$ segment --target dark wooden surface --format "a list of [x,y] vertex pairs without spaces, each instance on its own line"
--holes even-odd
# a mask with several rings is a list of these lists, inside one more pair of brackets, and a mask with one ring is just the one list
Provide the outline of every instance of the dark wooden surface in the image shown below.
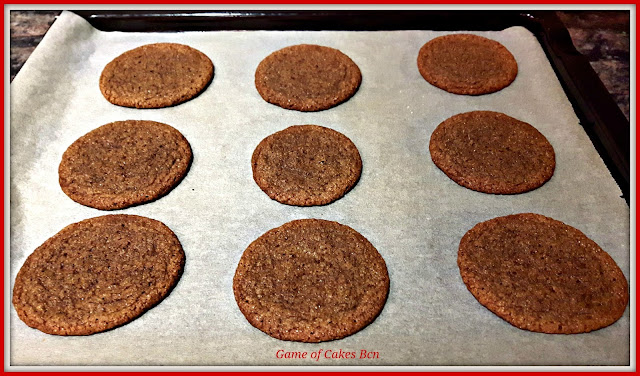
[[10,76],[11,82],[15,76],[33,51],[40,42],[61,11],[10,11]]
[[616,102],[625,116],[629,119],[630,95],[629,97],[630,79],[630,12],[614,11],[590,12],[575,12],[557,12],[558,17],[563,21],[571,36],[574,45],[579,52],[586,56],[592,67]]

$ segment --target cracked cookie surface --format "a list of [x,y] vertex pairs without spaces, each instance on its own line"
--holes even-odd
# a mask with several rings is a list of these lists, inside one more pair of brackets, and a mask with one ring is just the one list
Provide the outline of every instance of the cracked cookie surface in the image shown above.
[[425,80],[439,88],[455,94],[476,95],[486,94],[498,91],[510,85],[516,78],[518,71],[517,62],[511,53],[499,42],[479,36],[470,34],[452,34],[435,38],[426,43],[420,50],[417,61],[419,71]]
[[325,205],[342,197],[353,188],[359,179],[362,169],[362,162],[358,150],[351,140],[343,134],[328,128],[315,125],[298,125],[286,128],[267,137],[258,144],[252,156],[252,169],[255,182],[269,197],[284,204],[301,206]]
[[251,325],[277,339],[306,342],[319,342],[343,338],[360,330],[372,322],[384,307],[389,288],[389,278],[385,262],[382,257],[369,241],[350,227],[326,220],[307,219],[292,221],[269,231],[250,244],[242,255],[233,280],[234,295],[240,309]]
[[183,269],[185,256],[179,241],[173,232],[161,222],[143,217],[131,215],[108,215],[93,218],[69,225],[46,241],[29,256],[17,274],[13,290],[13,304],[20,319],[30,326],[46,333],[60,335],[87,335],[108,330],[134,320],[168,295],[179,279]]
[[125,107],[146,108],[159,108],[171,106],[187,101],[195,97],[207,87],[213,78],[214,67],[210,59],[200,51],[185,45],[173,43],[157,43],[142,46],[126,52],[116,58],[105,66],[99,81],[99,87],[104,97],[111,103]]
[[629,299],[627,280],[611,256],[580,231],[559,221],[537,214],[525,213],[496,218],[477,224],[462,237],[458,253],[458,264],[463,282],[480,303],[500,317],[519,328],[537,332],[567,334],[588,332],[611,325],[623,315]]
[[77,139],[64,153],[59,168],[59,183],[64,193],[80,204],[103,210],[110,210],[123,208],[155,200],[164,195],[177,186],[188,171],[192,158],[192,153],[189,143],[179,131],[166,124],[150,121],[127,120],[106,124]]
[[531,125],[501,113],[488,111],[474,111],[456,115],[442,122],[431,135],[429,146],[430,154],[433,161],[446,175],[460,185],[481,192],[497,194],[515,194],[530,191],[543,185],[552,177],[555,169],[555,151],[544,135]]
[[350,58],[339,50],[323,46],[302,44],[287,47],[272,53],[259,63],[255,73],[255,84],[259,93],[265,101],[287,109],[302,111],[319,111],[333,107],[345,101],[354,95],[358,89],[362,79],[360,69]]

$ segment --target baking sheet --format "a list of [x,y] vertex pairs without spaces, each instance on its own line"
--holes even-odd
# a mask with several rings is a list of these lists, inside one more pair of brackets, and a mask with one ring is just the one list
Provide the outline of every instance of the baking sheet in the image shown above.
[[[629,208],[620,197],[621,192],[586,135],[534,35],[518,26],[497,32],[473,32],[499,41],[514,54],[520,69],[514,84],[497,93],[475,97],[453,95],[431,86],[419,75],[415,59],[423,43],[445,33],[428,31],[341,32],[333,31],[245,31],[158,33],[99,32],[77,15],[64,11],[11,84],[10,165],[11,210],[10,285],[27,256],[44,241],[70,223],[110,213],[82,206],[65,196],[58,184],[57,168],[64,150],[76,139],[96,127],[116,120],[145,119],[168,123],[182,132],[192,145],[194,161],[186,178],[168,195],[152,203],[115,212],[142,215],[162,221],[175,232],[187,253],[184,274],[169,297],[138,319],[116,330],[85,337],[56,337],[27,327],[10,307],[10,365],[569,365],[629,365],[630,330],[629,307],[620,321],[604,329],[580,335],[548,335],[516,329],[480,305],[467,290],[460,277],[456,262],[459,239],[476,223],[498,216],[530,211],[552,217],[582,230],[612,256],[629,280]],[[389,298],[380,316],[366,329],[342,340],[310,345],[276,340],[251,327],[237,308],[232,291],[232,278],[240,256],[249,243],[268,230],[289,221],[303,218],[323,218],[351,226],[369,239],[387,261],[391,282]],[[532,124],[544,134],[555,148],[557,167],[552,180],[533,192],[510,196],[489,195],[468,190],[451,181],[431,161],[428,150],[429,136],[439,123],[454,114],[476,110],[499,111]],[[362,177],[354,189],[341,199],[327,206],[302,208],[283,205],[268,198],[252,180],[250,157],[256,145],[266,136],[294,124],[315,124],[330,127],[347,135],[357,145],[363,160]],[[186,43],[208,55],[215,65],[215,77],[206,91],[193,100],[171,108],[143,110],[118,107],[104,100],[97,81],[105,64],[128,49],[154,42]],[[363,83],[354,97],[331,110],[309,113],[285,110],[262,101],[254,86],[254,70],[261,60],[275,50],[298,43],[313,43],[341,49],[361,68]],[[324,359],[325,351],[378,352],[378,359]],[[290,351],[323,352],[321,359],[277,359],[279,349]]]

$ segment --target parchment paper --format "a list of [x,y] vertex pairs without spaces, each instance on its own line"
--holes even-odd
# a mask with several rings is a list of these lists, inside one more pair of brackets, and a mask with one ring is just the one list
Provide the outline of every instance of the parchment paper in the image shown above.
[[[533,212],[556,218],[583,231],[611,255],[629,279],[629,211],[618,188],[581,126],[535,36],[519,26],[498,32],[477,32],[505,44],[520,65],[516,82],[498,93],[475,97],[450,94],[428,84],[419,74],[415,60],[421,45],[444,32],[418,31],[347,32],[247,31],[168,33],[99,32],[75,14],[63,12],[11,85],[11,221],[10,268],[11,287],[21,265],[33,250],[68,224],[109,213],[79,205],[67,197],[59,188],[57,170],[63,151],[80,136],[101,125],[117,120],[146,119],[168,123],[182,132],[191,144],[195,157],[189,174],[170,194],[154,202],[116,212],[146,216],[165,222],[178,236],[186,253],[185,272],[174,291],[163,302],[127,326],[87,337],[62,337],[47,335],[26,326],[10,306],[10,365],[539,365],[629,365],[630,310],[614,325],[588,334],[552,335],[528,332],[513,327],[480,305],[463,285],[456,262],[459,239],[477,222],[512,213]],[[232,293],[232,280],[239,258],[249,243],[268,230],[289,221],[303,218],[323,218],[349,225],[369,239],[386,260],[391,280],[390,294],[383,312],[369,327],[343,340],[314,344],[278,341],[253,328],[240,313]],[[483,194],[458,186],[436,167],[429,157],[428,142],[434,127],[452,115],[473,110],[496,110],[530,123],[540,130],[556,149],[557,167],[552,180],[533,192],[511,196]],[[256,145],[266,136],[294,124],[318,124],[343,132],[357,145],[363,159],[363,174],[357,186],[341,200],[326,206],[304,208],[288,206],[269,199],[252,180],[250,157]],[[104,65],[125,51],[154,41],[186,43],[211,57],[216,69],[212,85],[196,99],[171,108],[142,110],[118,107],[103,99],[97,82]],[[362,85],[354,98],[332,109],[311,114],[285,110],[263,101],[254,87],[254,71],[260,61],[275,50],[303,42],[336,47],[351,57],[363,73]],[[289,351],[355,351],[358,358],[362,349],[378,353],[379,359],[276,359],[278,349]]]

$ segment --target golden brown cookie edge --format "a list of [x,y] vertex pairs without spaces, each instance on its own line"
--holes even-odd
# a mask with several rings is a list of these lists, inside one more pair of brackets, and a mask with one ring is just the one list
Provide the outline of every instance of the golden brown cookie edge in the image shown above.
[[[554,175],[556,166],[555,159],[555,151],[546,137],[536,128],[525,122],[511,117],[503,113],[491,111],[472,111],[454,115],[446,119],[437,126],[430,137],[429,148],[430,155],[433,162],[436,166],[452,180],[461,186],[479,192],[491,194],[500,194],[509,195],[529,192],[541,187],[549,181]],[[552,163],[539,175],[538,179],[516,186],[499,182],[492,182],[480,179],[469,178],[458,173],[451,168],[446,163],[446,158],[441,151],[442,148],[438,145],[438,139],[443,128],[440,126],[445,126],[459,119],[477,113],[486,113],[497,114],[510,118],[527,125],[537,132],[546,142],[549,146],[548,150],[553,157]]]
[[[12,303],[20,320],[30,327],[47,334],[65,336],[84,336],[108,331],[132,322],[157,305],[171,293],[181,278],[185,263],[185,253],[179,240],[173,231],[162,222],[147,217],[125,214],[115,214],[89,218],[66,226],[48,239],[28,256],[16,276],[12,293]],[[171,275],[171,279],[166,289],[158,292],[157,296],[146,305],[142,307],[138,307],[130,313],[125,313],[119,319],[98,328],[93,328],[88,325],[76,327],[70,330],[60,331],[58,327],[41,323],[26,313],[20,300],[20,294],[16,293],[21,289],[24,282],[21,276],[26,272],[24,268],[29,266],[39,254],[45,251],[47,246],[54,241],[54,238],[65,236],[73,232],[75,228],[84,224],[106,220],[106,217],[128,218],[132,220],[142,220],[155,227],[174,240],[177,245],[179,258],[177,267]]]
[[[462,280],[468,290],[480,304],[499,317],[517,328],[534,332],[553,334],[573,334],[586,333],[604,328],[617,322],[623,315],[629,302],[628,283],[621,270],[609,254],[579,230],[558,220],[535,213],[521,213],[494,218],[478,223],[462,237],[458,250],[457,263]],[[560,330],[556,324],[538,320],[534,317],[519,317],[503,307],[500,303],[499,299],[491,295],[481,284],[476,282],[473,275],[466,273],[464,255],[468,246],[477,235],[494,225],[506,220],[528,218],[533,220],[546,222],[565,227],[576,237],[592,243],[601,251],[599,255],[602,262],[610,266],[617,271],[619,279],[624,286],[625,295],[623,298],[626,303],[614,314],[609,318],[592,320],[578,324],[569,325],[564,324]]]
[[[299,342],[314,343],[337,340],[350,336],[362,330],[372,323],[380,314],[386,304],[390,288],[390,280],[387,266],[385,260],[377,250],[362,234],[350,227],[337,222],[319,219],[300,219],[288,222],[280,226],[269,230],[252,242],[245,250],[242,255],[234,274],[233,285],[234,297],[239,308],[243,315],[252,326],[266,334],[274,338],[285,341],[294,341]],[[259,319],[255,318],[254,312],[246,307],[239,291],[237,279],[242,278],[241,273],[241,267],[246,262],[245,255],[253,251],[254,246],[260,239],[269,235],[283,228],[297,225],[308,221],[324,223],[335,226],[344,227],[361,241],[369,247],[374,250],[385,272],[382,288],[384,297],[380,300],[380,304],[374,304],[373,314],[362,320],[350,330],[338,335],[329,328],[328,333],[318,332],[313,334],[300,332],[300,333],[283,332],[275,328],[265,327]]]
[[[75,202],[85,206],[101,210],[117,210],[152,202],[166,195],[179,185],[189,172],[193,158],[193,153],[190,144],[183,134],[175,128],[167,124],[149,120],[126,120],[122,121],[116,121],[105,124],[88,132],[77,139],[65,150],[58,168],[58,183],[64,193]],[[118,123],[128,123],[126,122],[144,123],[145,125],[158,126],[166,130],[172,135],[178,138],[178,147],[184,151],[186,162],[184,168],[179,171],[175,176],[171,176],[171,183],[158,188],[151,194],[144,198],[139,198],[134,195],[110,195],[106,197],[96,197],[91,195],[74,192],[69,189],[69,185],[63,177],[70,174],[66,168],[64,162],[70,158],[69,153],[76,151],[77,145],[76,143],[88,137],[93,132],[103,127],[109,126]]]
[[[340,199],[348,193],[357,185],[362,173],[362,159],[358,149],[350,138],[340,132],[333,129],[317,125],[309,124],[304,125],[298,125],[290,126],[284,129],[271,134],[263,139],[254,150],[251,160],[253,179],[263,192],[268,195],[271,199],[286,205],[305,207],[327,205]],[[345,142],[346,147],[351,149],[357,157],[356,162],[357,171],[352,175],[344,189],[337,192],[333,195],[325,198],[319,197],[303,197],[299,198],[293,197],[283,197],[277,190],[277,188],[272,187],[263,179],[257,166],[259,157],[263,150],[276,135],[282,132],[295,131],[301,127],[312,127],[319,129],[323,132],[335,135]]]
[[[285,109],[294,110],[304,112],[313,112],[326,110],[337,106],[345,102],[355,95],[361,85],[362,79],[362,74],[357,64],[347,55],[335,48],[323,46],[306,44],[299,44],[285,47],[271,53],[261,61],[256,69],[254,83],[260,96],[267,102]],[[343,91],[337,97],[326,99],[324,102],[307,104],[300,102],[292,101],[291,98],[273,90],[263,82],[265,66],[271,62],[267,59],[271,59],[280,52],[287,49],[303,47],[306,46],[314,46],[321,47],[332,53],[338,53],[344,60],[348,67],[350,74],[348,90]]]
[[[477,96],[487,94],[495,93],[511,85],[516,78],[518,73],[518,65],[512,53],[503,45],[500,42],[473,34],[449,34],[434,38],[427,42],[420,48],[417,59],[417,63],[418,69],[422,77],[429,83],[438,88],[453,94]],[[452,37],[454,40],[457,36],[481,38],[486,41],[493,42],[499,46],[498,50],[504,49],[507,54],[501,53],[506,57],[505,61],[509,66],[509,73],[497,82],[489,82],[479,87],[471,87],[467,85],[461,85],[446,77],[442,77],[432,73],[429,67],[425,66],[424,55],[428,53],[432,46],[431,42],[435,39]]]
[[[109,62],[102,71],[99,80],[99,88],[104,98],[112,104],[124,107],[143,109],[154,109],[174,106],[188,101],[195,98],[207,89],[211,82],[214,76],[215,68],[210,58],[199,50],[184,44],[174,43],[153,43],[140,46],[124,52]],[[161,46],[166,45],[180,46],[180,48],[194,53],[203,60],[206,66],[204,73],[206,78],[199,84],[189,90],[183,95],[179,97],[145,100],[122,97],[117,94],[112,93],[108,84],[108,80],[107,76],[116,70],[114,62],[123,56],[143,47],[147,48],[151,46]]]

